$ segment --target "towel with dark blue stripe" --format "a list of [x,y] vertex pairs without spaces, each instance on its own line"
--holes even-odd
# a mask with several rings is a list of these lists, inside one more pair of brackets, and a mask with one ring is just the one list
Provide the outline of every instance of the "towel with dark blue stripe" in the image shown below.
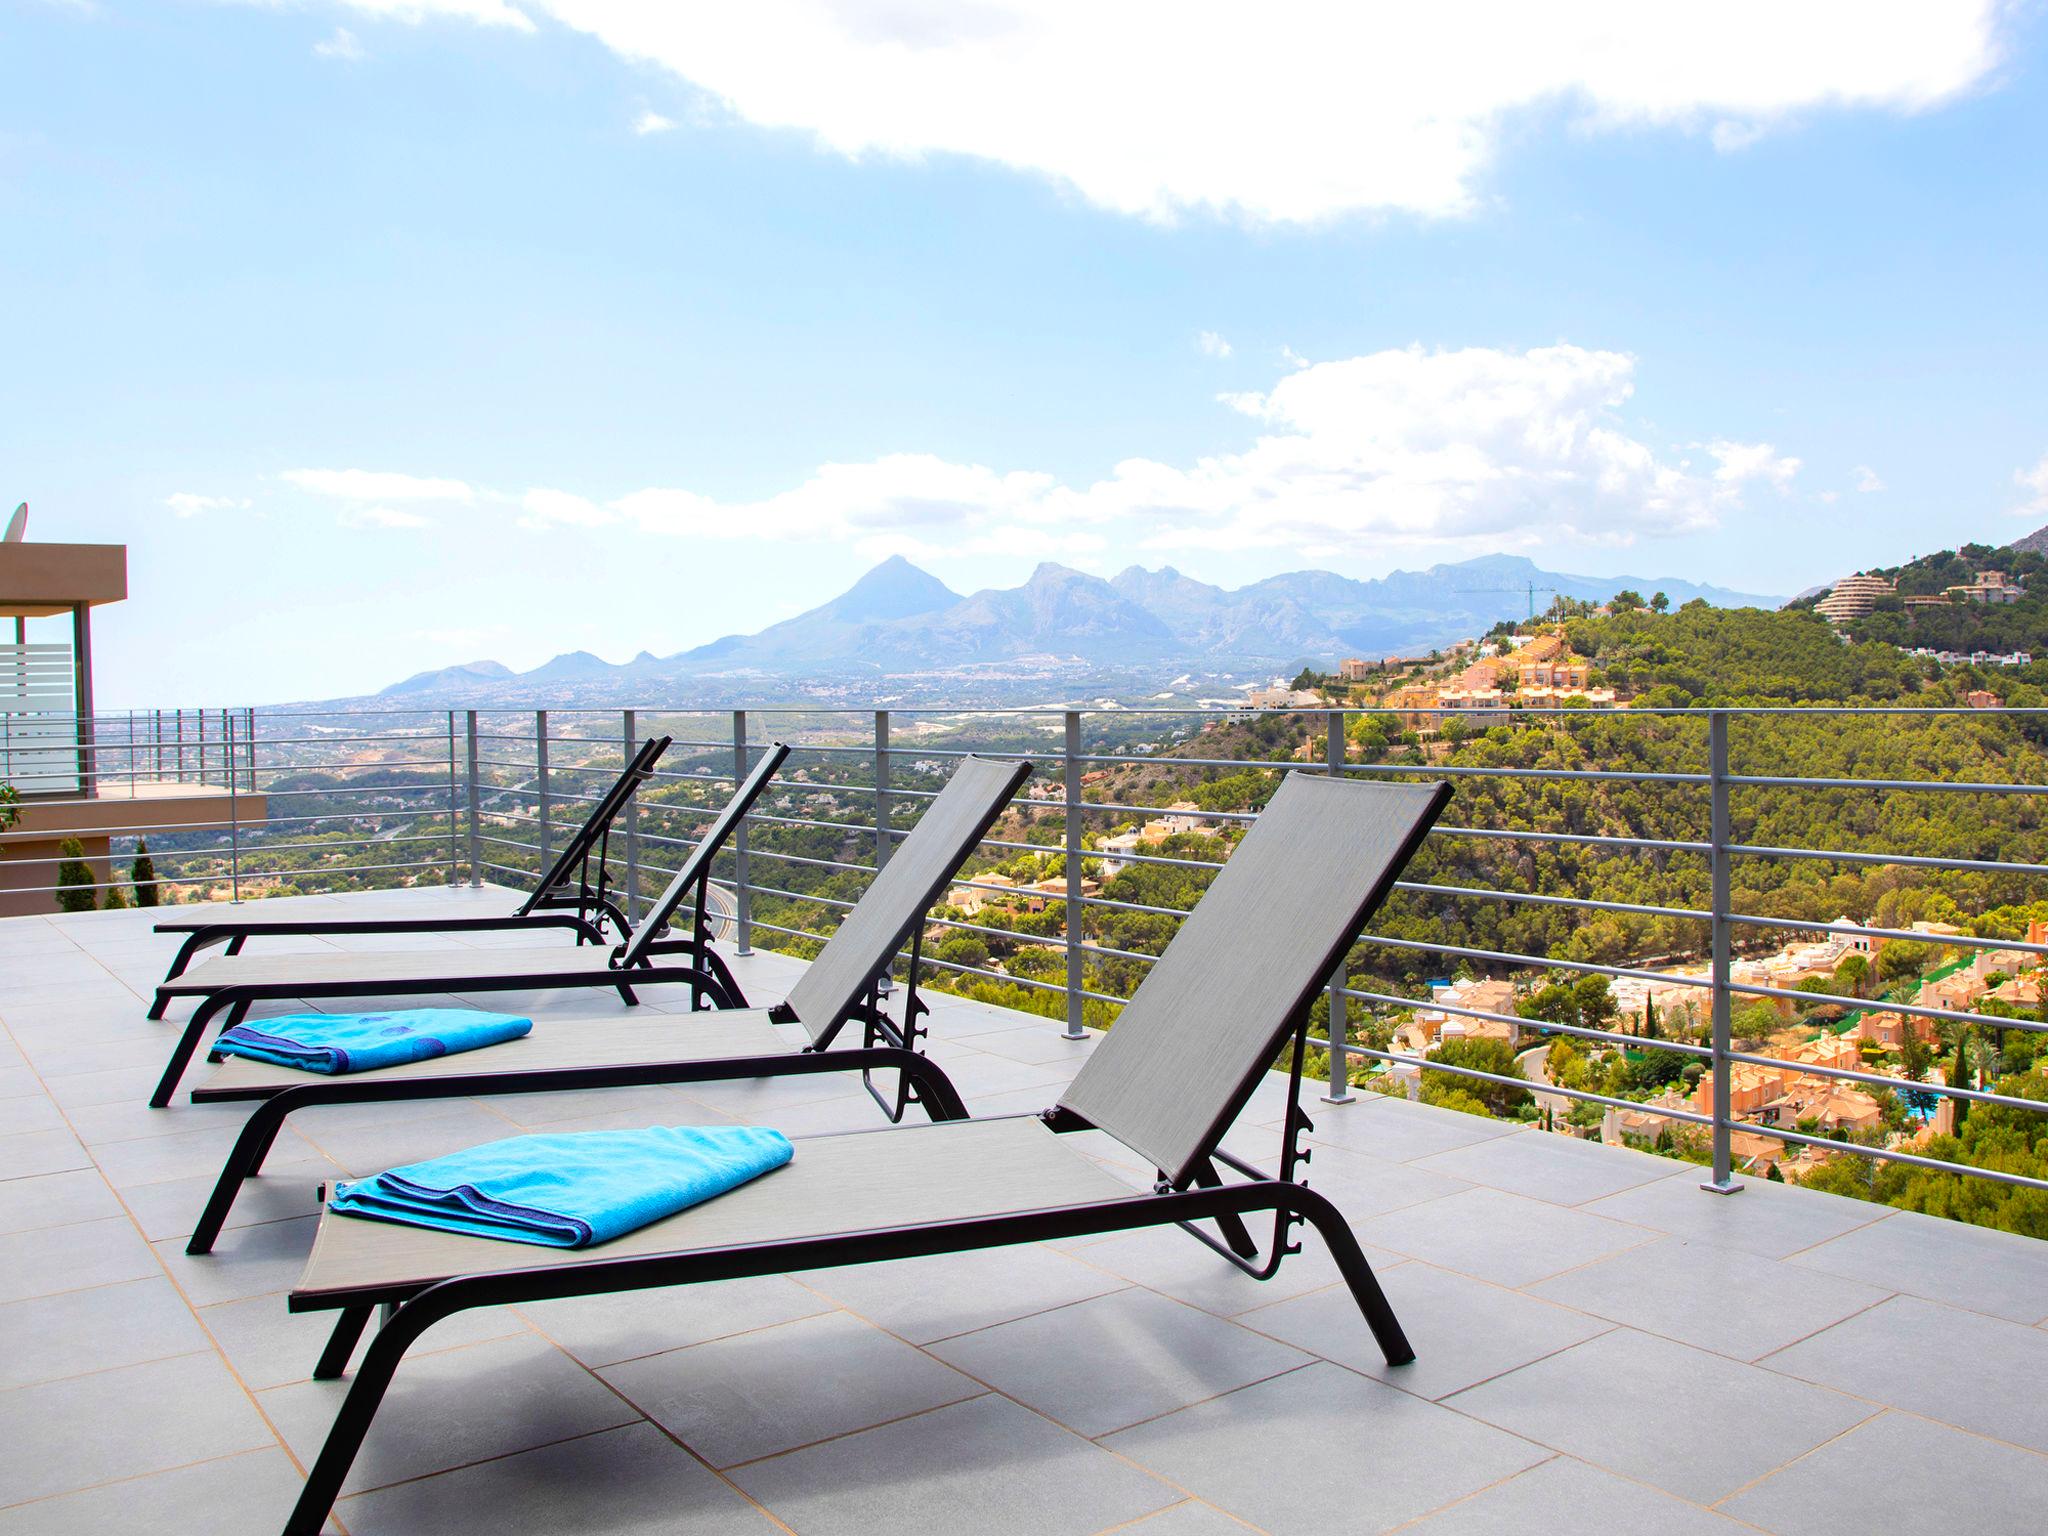
[[640,1129],[528,1135],[507,1139],[334,1186],[328,1207],[343,1214],[509,1241],[576,1249],[603,1243],[719,1195],[789,1162],[794,1149],[781,1131],[755,1127],[656,1127]]
[[524,1036],[532,1030],[531,1019],[464,1009],[414,1009],[362,1014],[303,1013],[266,1018],[257,1024],[241,1023],[221,1032],[212,1049],[227,1055],[238,1055],[323,1074],[348,1074],[479,1049]]

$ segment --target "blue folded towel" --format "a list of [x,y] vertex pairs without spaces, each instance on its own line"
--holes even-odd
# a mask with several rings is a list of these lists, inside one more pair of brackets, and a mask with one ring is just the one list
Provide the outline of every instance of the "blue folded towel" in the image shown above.
[[244,1056],[329,1075],[352,1073],[486,1047],[529,1034],[531,1019],[462,1009],[415,1009],[354,1015],[309,1013],[265,1018],[259,1025],[239,1024],[222,1032],[212,1048],[223,1054]]
[[334,1186],[328,1207],[345,1214],[504,1240],[579,1249],[610,1240],[732,1189],[791,1160],[793,1148],[782,1132],[756,1127],[656,1127],[643,1129],[531,1135],[507,1139]]

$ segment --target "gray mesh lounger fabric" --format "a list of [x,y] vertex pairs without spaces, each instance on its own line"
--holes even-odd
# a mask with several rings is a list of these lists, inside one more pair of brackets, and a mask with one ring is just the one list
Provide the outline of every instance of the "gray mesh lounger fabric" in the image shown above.
[[606,950],[566,943],[541,947],[489,947],[218,956],[197,964],[170,985],[180,990],[209,991],[231,987],[300,984],[310,987],[383,981],[402,983],[444,980],[449,991],[459,991],[462,980],[528,975],[582,975],[606,969]]
[[860,900],[788,994],[788,1008],[817,1040],[833,1030],[882,966],[896,954],[1030,771],[1028,764],[970,756],[961,761],[944,788],[893,852]]
[[1283,1044],[1290,1024],[1330,973],[1449,795],[1444,784],[1356,782],[1295,773],[1287,777],[1059,1102],[1153,1162],[1178,1187],[1207,1155]]
[[295,1298],[375,1297],[409,1292],[438,1279],[499,1269],[531,1269],[652,1254],[676,1253],[1042,1209],[1085,1202],[1142,1198],[1032,1116],[963,1121],[798,1139],[795,1160],[774,1172],[710,1201],[588,1251],[548,1249],[323,1213],[306,1269],[293,1293]]
[[[724,1010],[719,1012],[649,1017],[539,1020],[530,1035],[487,1048],[346,1075],[347,1083],[427,1079],[471,1073],[501,1074],[643,1064],[654,1065],[791,1052],[797,1048],[770,1022],[766,1010]],[[195,1096],[250,1095],[338,1079],[311,1078],[303,1071],[256,1059],[229,1057],[196,1088]]]
[[613,951],[593,946],[572,945],[351,951],[305,954],[223,955],[201,962],[165,984],[163,990],[176,995],[208,992],[236,986],[351,985],[388,981],[407,985],[446,979],[456,991],[461,981],[531,975],[598,977],[639,965],[651,946],[666,939],[669,921],[788,756],[787,745],[771,743],[694,847],[613,963]]

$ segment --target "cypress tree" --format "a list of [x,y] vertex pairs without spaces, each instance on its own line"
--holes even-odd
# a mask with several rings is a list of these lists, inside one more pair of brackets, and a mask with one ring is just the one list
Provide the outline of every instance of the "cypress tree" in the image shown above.
[[59,845],[60,862],[58,867],[56,899],[59,909],[66,912],[82,912],[95,910],[97,883],[90,865],[85,861],[83,846],[77,838],[66,838]]
[[[1967,1053],[1969,1029],[1965,1024],[1959,1029],[1955,1060],[1949,1074],[1949,1086],[1969,1088],[1969,1066]],[[1958,1098],[1953,1100],[1953,1132],[1960,1133],[1968,1106],[1968,1101]]]
[[134,904],[138,907],[155,907],[159,905],[159,891],[155,869],[145,840],[138,840],[134,862],[131,867],[131,879],[134,889]]

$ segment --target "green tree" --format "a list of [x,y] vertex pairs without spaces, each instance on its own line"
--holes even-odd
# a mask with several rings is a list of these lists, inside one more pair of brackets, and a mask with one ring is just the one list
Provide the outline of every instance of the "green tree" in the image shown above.
[[[1959,1031],[1954,1058],[1947,1071],[1949,1086],[1966,1088],[1970,1086],[1968,1045],[1969,1029],[1966,1024]],[[1960,1134],[1969,1105],[1967,1100],[1958,1098],[1953,1100],[1953,1130]]]
[[139,838],[131,871],[131,880],[134,891],[134,905],[140,908],[152,908],[160,905],[160,893],[155,869],[146,841]]
[[1609,606],[1612,612],[1618,614],[1639,610],[1646,606],[1641,594],[1632,589],[1621,589],[1610,599]]
[[96,909],[97,883],[91,866],[85,861],[83,846],[77,838],[66,838],[59,845],[60,860],[56,880],[56,898],[58,907],[64,912],[84,912]]
[[1925,970],[1934,956],[1930,945],[1911,941],[1892,941],[1884,946],[1878,957],[1878,970],[1880,978],[1888,983],[1917,976]]
[[1662,591],[1657,591],[1650,600],[1650,606],[1653,611],[1659,614],[1666,613],[1670,607],[1670,600],[1667,594]]
[[[1500,1118],[1513,1118],[1523,1107],[1533,1105],[1533,1096],[1525,1089],[1456,1074],[1423,1072],[1421,1095],[1424,1102],[1437,1103],[1451,1095],[1471,1098],[1484,1106],[1485,1112]],[[1429,1054],[1432,1061],[1513,1078],[1522,1076],[1512,1047],[1507,1041],[1488,1037],[1461,1037],[1443,1041]]]
[[1853,951],[1843,957],[1835,969],[1833,990],[1839,994],[1857,997],[1863,997],[1871,975],[1871,965],[1863,953]]

